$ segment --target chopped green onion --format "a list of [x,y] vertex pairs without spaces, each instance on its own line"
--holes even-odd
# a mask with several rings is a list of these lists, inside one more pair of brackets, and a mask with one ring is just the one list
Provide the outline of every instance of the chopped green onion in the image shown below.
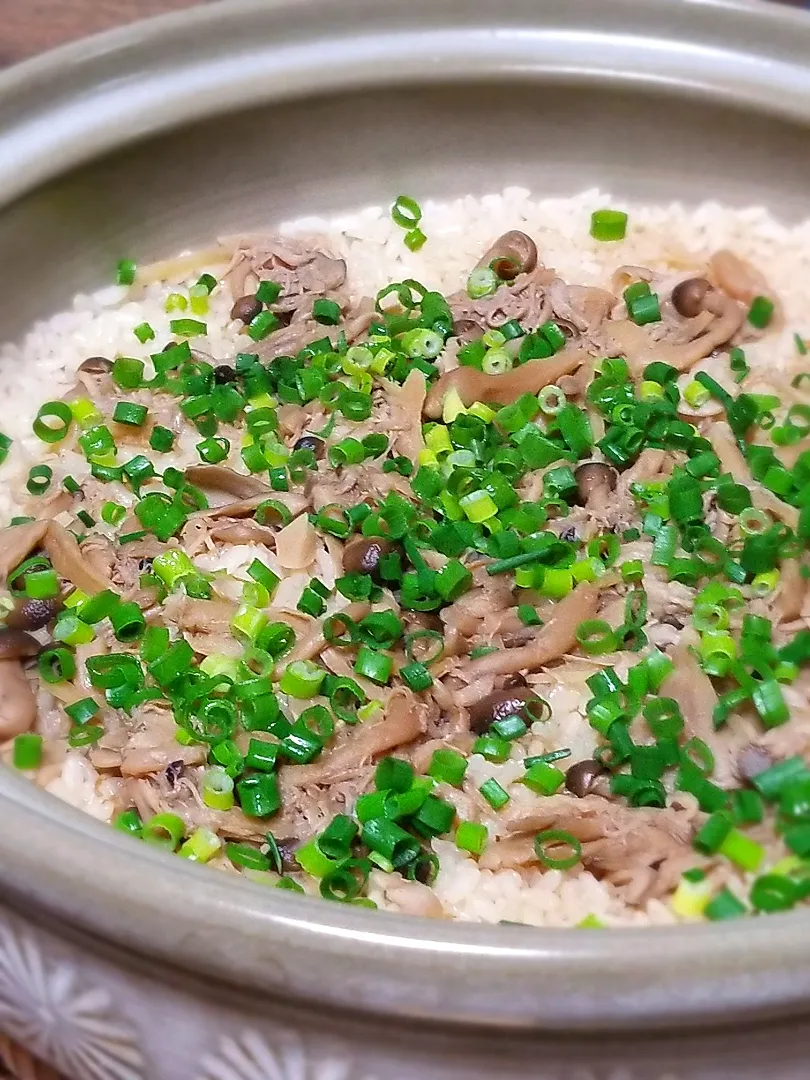
[[490,778],[483,783],[479,788],[480,793],[493,809],[497,811],[503,808],[509,800],[510,796],[494,778]]
[[93,698],[87,697],[78,700],[69,705],[65,706],[66,713],[75,725],[84,725],[94,716],[99,712],[99,705]]
[[[534,843],[535,851],[540,862],[549,869],[567,870],[578,864],[581,858],[582,846],[577,838],[565,830],[552,829],[539,833],[536,837]],[[570,854],[564,854],[567,849]],[[561,850],[563,854],[556,854]]]
[[234,866],[260,872],[266,872],[272,869],[271,860],[258,849],[243,843],[226,843],[225,848],[225,854]]
[[720,811],[712,815],[697,832],[693,840],[693,845],[697,850],[710,855],[719,851],[724,842],[732,831],[732,822],[729,816],[724,812]]
[[746,907],[728,888],[724,888],[704,907],[704,913],[710,921],[723,921],[741,916],[746,914]]
[[744,351],[740,348],[735,347],[730,350],[729,358],[731,370],[735,377],[735,382],[739,383],[743,381],[750,369],[747,363]]
[[156,335],[154,329],[148,322],[144,322],[135,327],[133,332],[135,337],[143,344],[154,339]]
[[170,329],[172,334],[188,338],[190,337],[206,335],[208,331],[206,323],[198,320],[187,318],[170,320]]
[[500,284],[499,279],[495,272],[490,267],[482,267],[472,271],[467,280],[467,294],[473,300],[482,298],[493,294]]
[[53,474],[52,469],[48,466],[43,464],[32,467],[29,473],[26,485],[28,491],[34,495],[40,495],[47,491],[52,479]]
[[261,303],[265,305],[271,305],[277,302],[281,293],[282,289],[280,284],[271,280],[263,280],[259,285],[256,294],[256,299]]
[[482,855],[488,843],[488,830],[486,825],[466,821],[460,823],[457,828],[455,838],[455,844],[459,850],[466,851],[476,856]]
[[276,813],[281,807],[281,799],[276,774],[266,773],[247,777],[236,784],[236,788],[241,808],[247,816],[257,818],[269,817]]
[[326,325],[335,325],[340,321],[341,315],[341,306],[334,301],[324,298],[319,298],[313,304],[312,311],[312,315],[316,322]]
[[58,401],[50,401],[41,406],[33,423],[33,431],[41,441],[48,443],[55,443],[65,438],[70,428],[73,418],[72,411],[66,403]]
[[162,552],[152,560],[152,570],[170,590],[184,577],[196,573],[196,568],[186,553],[181,548],[173,548]]
[[771,321],[775,307],[774,302],[770,299],[762,295],[758,295],[752,300],[747,317],[750,324],[758,329],[763,329],[767,327]]
[[391,208],[391,219],[400,227],[407,230],[415,229],[420,223],[422,216],[422,211],[419,203],[407,195],[399,195]]
[[623,240],[626,235],[628,216],[625,212],[611,209],[601,209],[593,212],[591,216],[590,234],[596,241],[616,241]]
[[136,602],[126,602],[118,605],[111,613],[110,620],[116,639],[123,642],[131,642],[143,635],[146,625],[144,615]]
[[411,788],[415,777],[414,769],[407,761],[391,757],[387,757],[380,760],[375,771],[375,785],[378,790],[392,790],[399,793],[407,791]]
[[354,670],[360,675],[382,685],[386,684],[389,680],[393,671],[393,659],[388,655],[362,644],[358,652],[354,666]]
[[759,911],[771,913],[789,910],[796,905],[799,895],[796,885],[785,876],[774,874],[767,874],[758,878],[751,887],[750,898],[753,907]]
[[165,427],[159,425],[154,427],[150,435],[149,443],[151,448],[156,451],[162,453],[169,452],[173,447],[175,436],[171,430]]
[[613,628],[603,620],[591,619],[583,622],[578,625],[575,632],[576,639],[583,651],[590,655],[597,655],[602,653],[615,651],[617,647],[617,639]]
[[129,402],[119,401],[116,405],[113,414],[113,420],[117,423],[138,427],[143,425],[146,419],[148,412],[147,407],[133,402]]
[[142,839],[150,845],[174,851],[178,848],[185,835],[185,823],[178,815],[166,812],[157,814],[142,825]]
[[654,293],[648,293],[633,300],[629,306],[628,312],[632,321],[640,326],[655,322],[659,322],[661,318],[658,296]]
[[25,594],[32,599],[50,599],[58,596],[60,590],[59,579],[55,571],[51,569],[30,571],[25,577]]
[[309,699],[317,694],[327,674],[325,670],[309,660],[300,660],[288,664],[279,683],[280,692],[299,699]]
[[142,837],[142,827],[143,823],[137,811],[133,809],[121,813],[113,820],[113,827],[123,832],[138,838]]
[[15,737],[13,745],[12,760],[13,767],[21,771],[34,770],[40,767],[43,751],[43,735],[32,733],[23,733]]
[[525,785],[540,795],[549,796],[553,794],[561,787],[565,780],[565,774],[548,761],[535,761],[526,771],[520,781]]
[[756,872],[761,866],[766,854],[764,847],[736,829],[734,827],[726,836],[718,848],[718,853],[727,858],[745,872]]
[[264,310],[257,315],[248,325],[248,334],[253,340],[257,342],[261,341],[281,325],[280,319],[271,310]]
[[407,232],[404,238],[404,242],[406,246],[410,251],[415,252],[421,249],[424,245],[427,239],[426,235],[419,227],[411,229]]
[[468,766],[467,759],[457,751],[450,749],[439,749],[434,752],[428,770],[428,774],[438,781],[447,783],[454,787],[461,788]]
[[430,688],[433,684],[433,679],[428,670],[423,664],[416,662],[412,662],[402,667],[399,672],[400,676],[408,687],[413,691],[418,693]]
[[117,263],[116,274],[116,281],[118,285],[125,286],[131,286],[135,280],[137,270],[136,263],[129,259],[122,259]]
[[178,854],[190,861],[204,863],[208,862],[221,850],[223,843],[218,834],[208,828],[200,827],[194,831],[181,847]]

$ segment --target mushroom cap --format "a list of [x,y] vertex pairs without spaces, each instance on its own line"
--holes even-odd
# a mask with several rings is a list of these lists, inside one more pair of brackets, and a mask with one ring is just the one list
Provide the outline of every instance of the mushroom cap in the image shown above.
[[103,375],[109,373],[113,367],[113,363],[108,358],[100,356],[93,356],[84,360],[78,367],[78,371],[89,374],[96,375]]
[[521,273],[529,273],[537,266],[538,252],[534,240],[524,232],[517,230],[511,230],[501,235],[486,252],[478,262],[475,268],[493,267],[501,280],[512,280]]
[[313,452],[317,458],[322,458],[324,454],[325,444],[323,439],[313,434],[304,434],[295,442],[293,450],[309,450]]
[[478,734],[486,733],[494,722],[516,715],[524,719],[526,706],[531,702],[541,700],[534,690],[529,687],[512,687],[492,692],[469,706],[471,729]]
[[565,788],[578,798],[583,798],[592,791],[596,780],[606,771],[595,759],[585,759],[570,766],[566,772],[565,779]]
[[694,277],[682,281],[673,289],[671,297],[674,308],[682,317],[693,318],[703,311],[705,298],[712,289],[712,285],[706,278]]
[[246,324],[251,322],[262,310],[262,304],[258,299],[256,294],[240,296],[233,304],[230,314],[231,319],[240,321]]
[[586,503],[598,491],[607,493],[615,490],[617,482],[617,474],[615,469],[607,463],[595,461],[580,464],[575,471],[575,477],[580,498]]
[[379,564],[382,557],[394,551],[395,547],[392,542],[383,537],[370,537],[358,536],[347,543],[343,551],[343,568],[345,573],[369,574],[379,584]]
[[61,600],[57,598],[47,599],[37,599],[22,597],[17,600],[15,606],[6,618],[6,626],[10,629],[20,631],[28,631],[40,629],[50,623],[62,609],[63,605]]

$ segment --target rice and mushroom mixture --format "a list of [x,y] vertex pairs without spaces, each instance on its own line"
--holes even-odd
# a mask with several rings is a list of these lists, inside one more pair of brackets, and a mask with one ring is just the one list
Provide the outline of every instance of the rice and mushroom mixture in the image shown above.
[[0,757],[50,792],[143,841],[275,887],[438,918],[588,926],[725,918],[791,908],[810,895],[810,597],[810,450],[810,370],[803,338],[810,333],[810,228],[785,229],[760,209],[611,207],[601,193],[540,202],[516,188],[499,195],[420,207],[409,198],[338,221],[300,221],[272,236],[228,236],[207,251],[143,268],[119,263],[117,284],[33,329],[23,345],[3,350],[5,520],[0,556]]

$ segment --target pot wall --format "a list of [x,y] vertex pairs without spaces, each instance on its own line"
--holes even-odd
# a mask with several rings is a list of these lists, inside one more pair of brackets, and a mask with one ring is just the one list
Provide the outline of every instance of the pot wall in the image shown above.
[[[65,307],[74,292],[108,282],[122,251],[142,261],[208,241],[218,233],[259,226],[306,212],[324,214],[389,200],[393,190],[440,198],[522,184],[551,195],[597,186],[647,201],[721,199],[735,206],[765,201],[788,222],[810,217],[806,164],[810,147],[810,25],[797,15],[756,5],[616,0],[469,0],[462,24],[452,0],[289,0],[244,0],[117,33],[0,77],[0,251],[0,313],[3,337],[17,337],[33,320]],[[806,1050],[803,1024],[725,1035],[642,1038],[638,1032],[805,1011],[810,997],[810,925],[805,915],[727,927],[592,935],[435,925],[284,898],[142,850],[6,774],[0,779],[0,1029],[78,1080],[265,1080],[436,1080],[527,1075],[556,1080],[774,1080],[773,1047],[800,1061]],[[425,1034],[432,1021],[470,1025],[434,1034]],[[573,1028],[604,1032],[598,1038],[548,1033]],[[806,1065],[785,1065],[784,1080],[806,1077]],[[357,1007],[355,1019],[335,1018],[334,1009]],[[375,1008],[389,1019],[359,1020]]]
[[[114,948],[100,950],[91,937],[65,935],[63,927],[44,927],[7,908],[0,908],[0,1030],[71,1080],[493,1080],[742,1080],[806,1080],[810,1045],[810,1022],[772,1023],[754,1030],[735,1029],[692,1035],[570,1037],[439,1031],[426,1024],[399,1027],[376,1019],[344,1016],[332,1010],[292,1007],[277,999],[260,999],[137,961]],[[53,1080],[45,1069],[29,1080]]]

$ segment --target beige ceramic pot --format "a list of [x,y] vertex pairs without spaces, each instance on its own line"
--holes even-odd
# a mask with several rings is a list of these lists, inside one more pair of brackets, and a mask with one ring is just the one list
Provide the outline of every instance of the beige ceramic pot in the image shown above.
[[[593,184],[647,201],[717,197],[733,204],[764,203],[788,221],[810,216],[807,164],[810,140],[810,19],[786,9],[718,0],[340,0],[237,0],[154,21],[71,47],[0,76],[0,320],[3,338],[18,336],[33,319],[66,307],[75,291],[100,286],[122,250],[144,260],[203,243],[212,236],[305,213],[327,213],[389,199],[394,190],[444,197],[520,183],[547,194],[569,194]],[[810,920],[806,913],[713,927],[641,931],[551,931],[418,921],[308,900],[238,881],[139,847],[5,772],[0,775],[0,1032],[74,1080],[611,1080],[797,1080],[810,1075]]]

